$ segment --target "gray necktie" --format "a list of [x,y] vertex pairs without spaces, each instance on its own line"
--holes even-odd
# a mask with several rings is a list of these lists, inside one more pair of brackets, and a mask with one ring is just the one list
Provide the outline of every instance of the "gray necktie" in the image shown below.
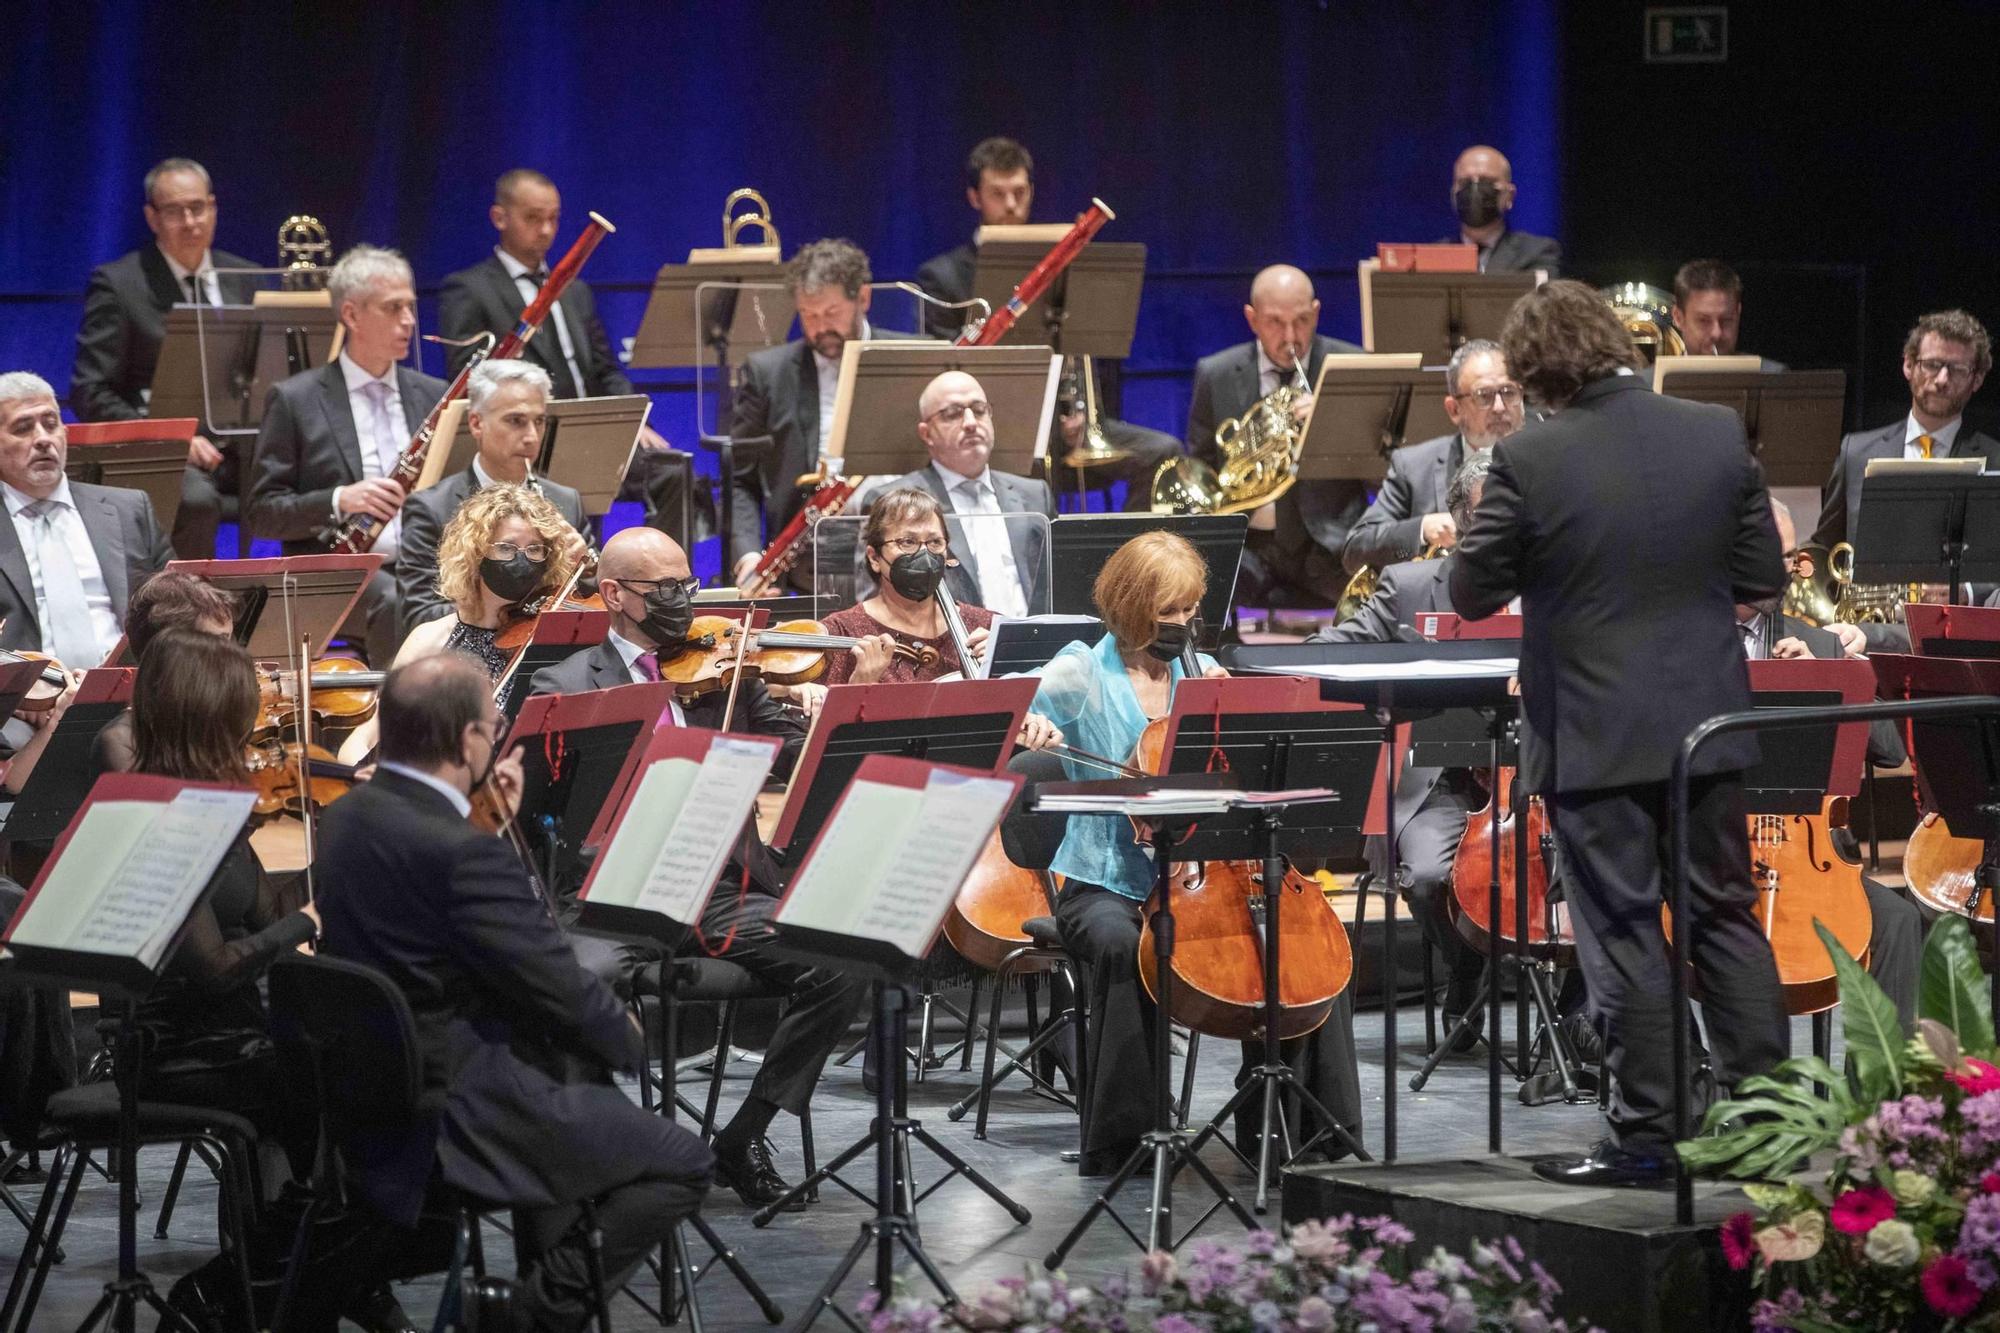
[[31,529],[37,546],[41,587],[48,606],[48,622],[43,627],[43,647],[72,669],[95,667],[102,659],[104,646],[99,644],[91,621],[86,594],[74,558],[57,523],[57,514],[64,506],[54,499],[43,499],[28,506],[21,512],[32,519]]
[[391,415],[389,400],[390,387],[386,381],[376,380],[368,383],[366,387],[374,419],[370,427],[376,454],[380,464],[380,475],[387,476],[393,469],[403,444],[397,437],[398,433]]

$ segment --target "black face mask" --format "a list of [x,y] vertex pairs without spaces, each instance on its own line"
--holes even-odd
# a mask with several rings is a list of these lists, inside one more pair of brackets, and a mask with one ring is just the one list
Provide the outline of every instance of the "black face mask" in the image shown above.
[[1157,660],[1169,663],[1177,662],[1193,640],[1190,625],[1168,621],[1160,621],[1156,623],[1155,637],[1145,650]]
[[518,552],[505,561],[482,558],[479,569],[481,581],[496,595],[506,602],[515,603],[527,598],[537,587],[547,566],[547,561],[537,562],[530,560],[524,553]]
[[639,621],[640,628],[660,648],[676,647],[686,639],[694,617],[691,598],[680,584],[662,584],[643,595],[644,615]]
[[933,597],[946,572],[946,563],[943,556],[927,549],[920,549],[897,557],[890,565],[888,575],[889,584],[904,598],[918,602],[928,601]]
[[1489,225],[1500,216],[1499,188],[1496,183],[1481,179],[1469,179],[1458,184],[1453,191],[1453,203],[1458,217],[1463,225],[1475,228]]

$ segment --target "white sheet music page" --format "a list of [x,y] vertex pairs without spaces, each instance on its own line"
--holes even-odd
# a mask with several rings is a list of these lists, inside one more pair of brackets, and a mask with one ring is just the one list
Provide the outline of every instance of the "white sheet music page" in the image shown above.
[[916,816],[853,924],[852,933],[889,942],[911,959],[921,957],[1015,792],[1012,784],[996,778],[932,771],[917,804]]
[[701,908],[739,834],[768,775],[775,747],[770,743],[721,736],[712,742],[667,834],[634,906],[660,913],[681,924],[690,924]]

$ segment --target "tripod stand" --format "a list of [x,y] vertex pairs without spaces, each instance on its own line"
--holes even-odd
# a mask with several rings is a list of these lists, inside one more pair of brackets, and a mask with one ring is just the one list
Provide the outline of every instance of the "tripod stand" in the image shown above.
[[[916,1213],[917,1204],[954,1175],[963,1175],[1023,1225],[1031,1221],[1031,1214],[924,1130],[906,1114],[907,1072],[901,1056],[908,1039],[908,993],[900,982],[877,981],[870,1034],[877,1056],[876,1114],[870,1132],[789,1193],[753,1216],[753,1224],[762,1227],[794,1198],[828,1180],[866,1199],[838,1176],[837,1171],[872,1146],[875,1152],[875,1216],[863,1224],[856,1240],[808,1304],[791,1333],[804,1333],[824,1310],[830,1310],[855,1333],[865,1333],[865,1326],[837,1304],[834,1296],[873,1246],[875,1263],[873,1289],[885,1300],[893,1288],[896,1251],[900,1247],[944,1297],[956,1303],[956,1293],[923,1248]],[[951,1169],[921,1194],[914,1192],[909,1151],[913,1137]]]

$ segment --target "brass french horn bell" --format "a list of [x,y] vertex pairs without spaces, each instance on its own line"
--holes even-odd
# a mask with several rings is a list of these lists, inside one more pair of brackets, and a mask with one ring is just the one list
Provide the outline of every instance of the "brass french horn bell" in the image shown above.
[[[1783,614],[1820,628],[1837,621],[1839,596],[1847,580],[1824,547],[1809,543],[1799,549],[1794,558],[1790,579],[1783,594],[1781,608]],[[1851,571],[1851,547],[1842,542],[1835,550],[1848,554]]]
[[1671,319],[1672,300],[1665,291],[1642,282],[1627,282],[1602,289],[1602,293],[1650,366],[1661,356],[1685,354],[1685,343]]
[[278,229],[276,249],[285,271],[281,280],[287,289],[315,289],[324,286],[326,269],[332,257],[332,247],[327,229],[316,217],[301,214],[288,217]]
[[[744,187],[734,191],[726,198],[723,213],[724,248],[733,249],[740,247],[739,235],[747,227],[758,227],[762,233],[762,245],[777,248],[781,247],[780,237],[772,219],[770,207],[764,196],[756,188]],[[736,213],[736,205],[747,200],[752,206],[748,211]]]

